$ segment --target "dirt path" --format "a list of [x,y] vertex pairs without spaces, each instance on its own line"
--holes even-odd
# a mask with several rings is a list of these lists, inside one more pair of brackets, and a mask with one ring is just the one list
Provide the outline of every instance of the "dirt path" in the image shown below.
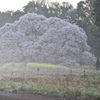
[[10,93],[0,92],[0,100],[64,100],[66,99],[54,96],[49,96],[36,94],[31,94],[21,93],[23,94]]

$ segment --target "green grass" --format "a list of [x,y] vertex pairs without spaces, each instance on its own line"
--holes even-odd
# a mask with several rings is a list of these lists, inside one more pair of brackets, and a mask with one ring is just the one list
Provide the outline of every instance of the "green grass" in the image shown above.
[[62,65],[56,64],[57,65],[52,64],[38,63],[31,62],[26,64],[25,66],[25,63],[17,63],[11,62],[13,63],[9,63],[3,64],[1,65],[0,69],[13,70],[32,70],[33,68],[33,70],[38,68],[39,67],[42,69],[70,69],[70,68]]
[[95,70],[96,69],[95,66],[89,65],[82,65],[80,68],[87,70]]
[[70,69],[77,70],[87,70],[94,71],[96,69],[95,66],[89,65],[84,65],[80,67],[68,67],[63,65],[57,64],[52,64],[46,63],[48,64],[44,63],[38,63],[32,62],[24,64],[26,63],[18,63],[10,62],[12,63],[0,64],[0,69],[11,70],[16,70],[14,71],[19,70],[33,70],[38,68],[38,67],[42,69],[56,70],[58,69],[59,70],[72,70]]
[[[18,93],[22,91],[24,91],[34,93],[52,94],[58,95],[63,96],[61,95],[78,96],[84,96],[92,98],[99,98],[100,100],[100,83],[99,85],[100,79],[100,74],[98,70],[98,72],[94,71],[95,67],[93,66],[86,65],[82,66],[79,68],[75,68],[72,70],[73,69],[62,65],[47,64],[41,63],[35,63],[31,62],[26,64],[24,63],[11,63],[3,64],[1,65],[1,69],[12,70],[16,71],[17,70],[28,71],[30,70],[31,71],[38,68],[39,66],[39,68],[44,70],[45,69],[49,72],[51,70],[56,70],[54,71],[63,70],[67,73],[63,73],[65,74],[65,76],[69,75],[68,77],[70,77],[69,79],[65,79],[67,78],[63,76],[53,76],[49,77],[47,76],[39,77],[37,73],[34,77],[32,76],[29,77],[33,78],[37,78],[37,81],[33,82],[31,81],[33,80],[27,80],[29,76],[27,75],[25,75],[26,79],[24,81],[20,82],[13,82],[13,80],[11,81],[5,82],[7,81],[1,81],[0,84],[0,89],[4,88],[4,91],[9,92],[17,91],[16,92]],[[83,74],[84,76],[84,70],[86,70],[86,76],[89,71],[90,74],[90,72],[95,76],[88,76],[84,78],[80,78],[79,76],[74,79],[71,77],[70,76],[71,75],[74,74],[72,75],[76,74],[72,72],[77,71],[77,72],[81,71]],[[23,75],[19,73],[19,74],[14,73],[13,75],[14,77],[12,78],[23,78]],[[7,78],[8,78],[11,77],[11,73],[10,72],[9,77],[7,73]],[[5,76],[6,78],[6,75]]]
[[22,91],[24,91],[28,93],[36,93],[49,94],[62,96],[64,95],[71,96],[80,97],[84,96],[82,97],[86,96],[84,97],[95,98],[100,99],[100,93],[94,93],[89,91],[85,92],[81,90],[77,89],[73,89],[67,88],[69,89],[64,89],[60,90],[60,89],[56,87],[52,88],[45,85],[39,85],[32,83],[28,84],[24,84],[15,82],[0,82],[0,90],[3,86],[4,91],[9,92],[14,92],[12,91],[19,93]]
[[56,64],[57,65],[51,64],[40,63],[36,63],[30,62],[32,63],[27,63],[27,69],[33,69],[39,67],[43,69],[43,68],[48,69],[71,69],[67,67],[62,65]]
[[23,63],[16,63],[12,62],[10,63],[2,64],[0,68],[0,69],[11,70],[21,70],[25,69],[25,64]]

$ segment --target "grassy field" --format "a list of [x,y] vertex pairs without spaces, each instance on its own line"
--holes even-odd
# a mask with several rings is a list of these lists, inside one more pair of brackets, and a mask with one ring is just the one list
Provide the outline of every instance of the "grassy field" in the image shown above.
[[69,69],[69,68],[62,65],[46,64],[42,63],[35,63],[31,62],[26,64],[24,63],[11,63],[1,64],[1,68],[0,66],[1,69],[12,70],[33,70],[37,69],[37,67],[41,68],[42,69]]
[[35,63],[31,62],[33,63],[27,63],[26,65],[23,63],[10,63],[1,65],[0,69],[0,74],[1,78],[3,78],[0,82],[0,90],[2,91],[11,92],[15,92],[19,93],[25,91],[23,92],[34,93],[39,93],[57,95],[64,96],[68,96],[83,97],[96,98],[100,99],[100,71],[96,71],[94,66],[82,66],[79,68],[71,68],[60,65],[46,64],[39,63]]

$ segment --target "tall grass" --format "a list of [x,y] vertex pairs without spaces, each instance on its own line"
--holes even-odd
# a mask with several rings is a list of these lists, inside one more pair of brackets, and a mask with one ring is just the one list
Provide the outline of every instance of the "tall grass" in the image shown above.
[[[32,63],[27,63],[26,67],[24,63],[10,63],[1,65],[1,68],[9,70],[22,70],[21,75],[19,72],[19,76],[18,73],[11,72],[11,76],[10,74],[9,77],[5,75],[5,76],[5,80],[0,82],[0,89],[4,88],[2,89],[5,91],[12,92],[14,91],[19,92],[24,91],[34,93],[34,92],[39,93],[50,94],[61,95],[76,96],[76,97],[80,96],[84,96],[92,98],[99,98],[100,100],[100,72],[96,73],[89,74],[90,72],[86,69],[92,70],[90,69],[95,68],[90,66],[82,66],[81,74],[79,74],[81,68],[77,68],[78,70],[78,72],[75,68],[75,70],[72,70],[72,68],[70,68],[60,65],[46,64],[40,63],[36,63],[30,62]],[[41,70],[37,73],[32,73],[33,70],[38,68],[43,69],[48,69],[46,70],[48,73],[51,69],[54,70],[58,71],[59,70],[63,70],[66,72],[64,73],[61,72],[63,71],[59,72],[63,74],[61,75],[57,74],[53,75],[51,72],[51,77],[49,74],[48,76],[44,74],[44,76],[42,77],[43,73],[42,75]],[[19,79],[20,79],[19,81],[15,82],[13,81],[18,79]],[[6,78],[11,80],[6,80]],[[29,74],[28,72],[28,71],[30,72]],[[30,75],[31,72],[32,75]],[[26,72],[23,71],[25,70]],[[19,77],[14,77],[17,76]],[[30,71],[28,70],[32,70]],[[44,71],[42,72],[44,73]],[[77,76],[76,74],[77,72]]]
[[[81,78],[78,77],[74,78],[70,76],[66,77],[63,76],[59,77],[50,77],[46,78],[48,77],[42,78],[40,77],[36,80],[38,81],[33,82],[32,80],[28,80],[26,83],[26,79],[24,82],[12,82],[14,81],[4,82],[5,81],[0,82],[0,88],[1,90],[3,86],[4,91],[11,92],[16,92],[18,93],[22,91],[25,91],[29,93],[31,92],[32,93],[37,93],[50,94],[63,96],[64,95],[69,96],[80,97],[84,96],[92,98],[96,98],[100,99],[100,85],[98,84],[93,84],[93,82],[86,78],[79,79]],[[98,82],[100,82],[99,80]]]

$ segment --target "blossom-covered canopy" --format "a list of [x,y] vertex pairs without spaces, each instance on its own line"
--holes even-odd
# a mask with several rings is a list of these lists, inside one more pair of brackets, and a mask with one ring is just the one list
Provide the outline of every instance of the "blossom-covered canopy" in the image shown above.
[[15,23],[8,23],[4,25],[4,26],[0,28],[0,63],[17,62],[38,62],[45,63],[62,64],[68,66],[79,66],[83,64],[91,65],[95,65],[96,61],[96,57],[90,52],[90,48],[87,43],[87,37],[85,33],[82,28],[79,27],[75,24],[70,23],[68,20],[62,19],[56,17],[46,18],[45,16],[41,15],[33,14],[32,12],[21,17],[20,18],[19,20],[14,22]]

